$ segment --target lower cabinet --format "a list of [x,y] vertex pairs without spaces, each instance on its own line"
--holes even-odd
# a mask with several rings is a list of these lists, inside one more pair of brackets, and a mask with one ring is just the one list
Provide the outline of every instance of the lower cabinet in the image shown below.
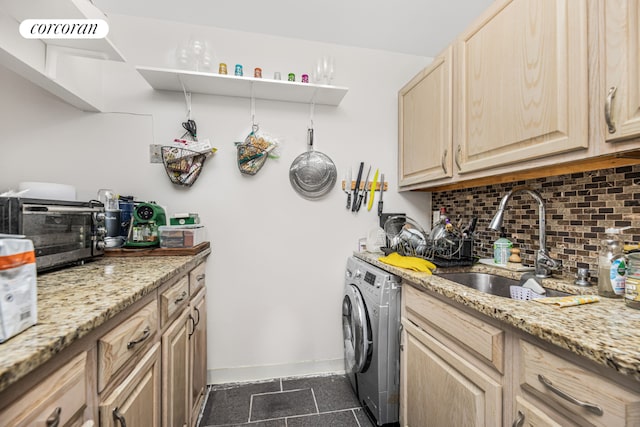
[[189,308],[186,308],[180,316],[170,325],[162,336],[162,376],[163,426],[188,426],[190,411],[189,398],[189,355],[190,351],[189,342],[189,333],[190,325]]
[[640,426],[640,387],[631,379],[617,375],[603,367],[515,329],[405,284],[403,288],[402,313],[403,334],[401,368],[401,426],[417,427],[449,425],[454,426],[592,426],[607,427]]
[[201,263],[188,272],[162,284],[156,289],[74,344],[74,353],[59,354],[24,379],[2,392],[0,402],[0,426],[23,427],[87,427],[91,425],[98,427],[188,427],[196,425],[206,389],[206,366],[207,360],[205,263]]
[[[569,425],[561,418],[566,415],[573,423],[580,426],[587,425],[604,427],[627,426],[640,426],[640,388],[636,387],[635,392],[622,387],[602,375],[584,368],[538,345],[521,338],[516,343],[514,368],[517,372],[517,392],[526,399],[539,401],[538,408],[551,418],[559,420],[559,425]],[[529,420],[525,411],[523,417],[526,425],[540,416],[533,411],[530,411]]]
[[190,366],[191,370],[190,375],[191,384],[190,388],[191,392],[190,398],[191,406],[191,427],[196,425],[201,406],[204,400],[207,381],[207,351],[206,328],[206,289],[202,289],[192,300],[191,307],[191,319],[193,319],[193,329],[189,336],[190,344]]
[[502,386],[422,330],[406,322],[404,326],[405,336],[402,355],[403,383],[401,394],[404,400],[402,425],[414,427],[435,426],[501,426],[501,416]]
[[79,426],[83,424],[85,419],[85,410],[87,406],[86,385],[87,370],[86,372],[87,353],[83,352],[50,375],[39,384],[6,409],[0,412],[0,425],[4,426],[21,427]]
[[160,344],[156,343],[136,365],[133,371],[99,404],[100,425],[104,427],[150,426],[160,426]]
[[557,422],[548,416],[545,412],[545,410],[521,396],[516,396],[516,416],[512,424],[513,427],[535,427],[539,426],[556,427],[562,427],[571,425],[570,421],[566,420],[562,423]]

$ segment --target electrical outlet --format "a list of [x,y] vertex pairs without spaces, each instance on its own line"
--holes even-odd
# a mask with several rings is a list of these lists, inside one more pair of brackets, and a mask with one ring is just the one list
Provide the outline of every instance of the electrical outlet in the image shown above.
[[161,150],[162,145],[158,144],[152,144],[149,146],[150,150],[149,152],[150,158],[150,163],[163,163],[162,157]]

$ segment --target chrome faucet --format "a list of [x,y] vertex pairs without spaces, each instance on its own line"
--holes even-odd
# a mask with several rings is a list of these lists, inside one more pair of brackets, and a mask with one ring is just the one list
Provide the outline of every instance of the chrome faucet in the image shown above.
[[540,278],[550,277],[553,271],[561,269],[563,261],[551,258],[546,248],[546,230],[545,207],[545,203],[540,194],[531,188],[526,186],[520,186],[512,189],[503,197],[499,205],[498,209],[489,226],[489,230],[499,231],[503,221],[504,211],[509,201],[514,194],[523,192],[528,194],[539,204],[539,250],[537,251],[535,263],[535,275]]

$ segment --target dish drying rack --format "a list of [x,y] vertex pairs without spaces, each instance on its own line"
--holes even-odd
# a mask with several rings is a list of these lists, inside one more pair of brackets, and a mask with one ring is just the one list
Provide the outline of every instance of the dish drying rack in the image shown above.
[[387,238],[387,247],[385,253],[397,252],[402,255],[422,258],[433,262],[437,267],[472,266],[477,260],[473,255],[473,232],[467,233],[453,227],[445,231],[444,225],[437,234],[433,232],[428,236],[416,222],[408,217],[396,216],[388,219],[384,227]]
[[406,256],[412,256],[422,258],[430,261],[439,267],[471,266],[478,260],[472,256],[473,241],[473,237],[443,237],[436,239],[426,239],[425,245],[418,245],[414,246],[410,242],[402,241],[395,244],[391,243],[392,250]]

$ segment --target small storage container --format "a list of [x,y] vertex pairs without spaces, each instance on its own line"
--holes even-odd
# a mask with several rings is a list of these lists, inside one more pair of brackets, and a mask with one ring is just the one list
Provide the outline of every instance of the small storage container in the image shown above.
[[159,226],[159,231],[160,247],[165,248],[188,248],[196,246],[206,240],[206,231],[203,225],[196,224],[194,225],[164,226]]

